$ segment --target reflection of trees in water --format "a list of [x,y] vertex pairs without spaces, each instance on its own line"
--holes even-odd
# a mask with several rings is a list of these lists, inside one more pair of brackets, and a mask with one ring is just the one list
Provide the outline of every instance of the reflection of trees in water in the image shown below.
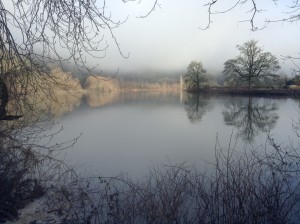
[[[268,154],[259,150],[245,151],[244,155],[233,149],[215,148],[216,163],[213,167],[213,175],[198,170],[193,166],[187,166],[183,164],[171,164],[152,169],[143,179],[137,181],[131,179],[126,175],[120,175],[116,177],[102,177],[98,175],[84,177],[65,166],[63,162],[55,159],[55,153],[69,145],[38,145],[36,139],[44,136],[41,127],[49,128],[50,124],[34,126],[28,127],[20,132],[15,127],[22,127],[22,123],[15,126],[6,121],[0,121],[0,221],[16,215],[18,209],[31,200],[44,195],[44,205],[47,212],[60,215],[64,223],[213,223],[218,220],[223,223],[230,223],[234,219],[238,223],[292,223],[289,221],[300,214],[298,195],[294,192],[298,192],[298,178],[293,178],[299,175],[299,156],[293,147],[281,149],[273,143],[275,149]],[[231,120],[241,117],[228,112],[253,111],[252,120],[256,117],[264,118],[268,116],[273,117],[273,126],[277,119],[274,112],[277,108],[275,104],[267,104],[249,98],[248,102],[237,100],[225,105],[229,111],[224,112],[224,120],[226,112]],[[188,95],[185,99],[185,108],[196,110],[197,118],[201,117],[209,108],[209,101],[200,95]],[[268,125],[266,121],[261,123],[255,122],[253,126],[264,127]],[[25,122],[23,127],[29,125]],[[37,219],[31,223],[40,221]],[[248,112],[239,112],[243,114]]]
[[210,109],[209,99],[205,96],[195,93],[188,93],[184,95],[183,104],[184,102],[184,107],[187,113],[188,118],[192,123],[196,123],[200,121],[205,113]]
[[89,107],[100,107],[111,104],[117,101],[118,101],[119,97],[120,97],[120,93],[116,91],[108,92],[101,92],[91,91],[84,95],[87,103]]
[[244,140],[249,142],[253,141],[254,137],[258,135],[261,132],[266,132],[274,127],[278,118],[278,114],[274,111],[278,110],[277,104],[266,99],[264,100],[256,98],[249,97],[248,99],[244,98],[234,99],[224,104],[226,109],[223,112],[225,124],[239,128],[239,134],[243,136]]

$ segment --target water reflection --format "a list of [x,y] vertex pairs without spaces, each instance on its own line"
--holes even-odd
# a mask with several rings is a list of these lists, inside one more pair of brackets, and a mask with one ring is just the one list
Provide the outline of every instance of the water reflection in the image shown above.
[[105,93],[99,92],[87,92],[89,93],[85,94],[86,101],[89,107],[100,107],[106,105],[111,104],[118,101],[120,94],[119,92],[109,92]]
[[238,128],[238,134],[247,142],[252,142],[255,136],[259,135],[262,132],[266,132],[274,127],[279,117],[277,113],[278,107],[276,103],[271,101],[268,99],[264,99],[249,97],[247,98],[235,98],[228,100],[225,104],[225,110],[222,112],[225,124],[231,126]]
[[[222,212],[225,205],[232,215],[241,214],[239,223],[245,223],[244,208],[253,208],[256,215],[264,211],[269,214],[262,205],[269,206],[282,195],[273,184],[289,184],[294,182],[280,181],[285,177],[285,173],[277,173],[270,175],[274,170],[274,164],[262,166],[260,156],[266,159],[264,152],[256,154],[246,150],[247,155],[230,156],[229,159],[238,158],[233,161],[221,156],[230,154],[215,151],[215,143],[216,133],[220,133],[220,145],[224,146],[223,136],[226,145],[230,136],[231,126],[237,127],[241,136],[248,141],[253,141],[254,137],[272,128],[277,124],[287,123],[285,110],[291,112],[295,101],[286,101],[283,113],[280,100],[276,100],[280,106],[280,112],[275,101],[269,99],[240,97],[236,98],[193,94],[183,94],[183,105],[177,92],[157,92],[103,93],[91,92],[73,97],[67,98],[59,97],[58,104],[49,106],[45,113],[57,113],[65,130],[57,136],[54,142],[61,142],[76,136],[79,132],[84,132],[75,146],[67,150],[66,157],[70,165],[78,163],[81,170],[81,163],[94,169],[98,178],[84,177],[80,175],[86,171],[71,174],[67,179],[59,160],[52,160],[51,152],[69,147],[64,145],[50,147],[46,144],[39,147],[32,141],[28,142],[29,132],[17,141],[9,143],[16,136],[2,131],[4,122],[0,123],[0,181],[7,183],[7,188],[0,188],[0,199],[12,194],[7,190],[13,190],[16,196],[36,197],[44,192],[37,191],[40,186],[47,186],[54,181],[53,176],[59,176],[62,183],[51,185],[50,191],[46,192],[49,211],[59,211],[63,217],[69,218],[69,223],[89,223],[91,218],[106,223],[137,223],[155,223],[153,222],[166,223],[179,219],[178,223],[196,223],[206,219],[207,210],[202,213],[197,211],[201,216],[189,212],[208,204],[210,211],[221,211],[216,217],[226,217]],[[203,161],[211,161],[219,160],[215,180],[201,171]],[[155,169],[148,172],[149,167],[165,162],[166,155],[171,165],[165,165],[163,169]],[[55,173],[40,172],[43,168],[51,165],[56,169]],[[127,179],[127,175],[110,178],[100,177],[115,176],[121,172],[126,173],[134,180]],[[24,121],[32,121],[33,114],[24,113]],[[13,188],[9,181],[15,180],[18,176],[18,182],[12,182],[17,185]],[[160,207],[162,201],[173,207]],[[180,161],[188,161],[186,166],[180,165]],[[281,130],[286,134],[287,130],[278,125]],[[189,162],[197,164],[197,167],[190,166]],[[25,186],[26,188],[15,191],[20,186]],[[272,154],[273,161],[280,161]],[[202,125],[190,125],[200,121]],[[257,194],[256,185],[262,194]],[[167,211],[178,211],[170,215]],[[235,182],[239,178],[245,178],[239,182]],[[51,154],[42,155],[43,151]],[[231,198],[244,199],[239,201]],[[153,215],[149,216],[150,208]],[[274,210],[278,215],[281,211]],[[281,165],[286,166],[286,160]],[[42,182],[37,180],[42,176]],[[288,185],[280,189],[287,189]],[[0,204],[0,211],[4,209]],[[256,201],[253,207],[254,196]],[[25,191],[19,196],[21,190]],[[265,182],[259,182],[262,178]],[[267,187],[266,182],[271,183]],[[254,191],[255,195],[249,194]]]
[[188,94],[185,94],[183,99],[184,107],[187,113],[187,116],[191,123],[196,123],[200,121],[205,113],[210,109],[210,102],[207,96],[205,96],[198,94],[186,93]]
[[[219,97],[213,97],[208,95],[204,95],[188,93],[184,93],[182,99],[184,108],[188,118],[191,123],[197,123],[202,121],[203,117],[208,111],[212,111],[214,105],[221,105],[225,107],[219,113],[223,115],[223,120],[227,126],[235,126],[238,130],[238,134],[242,137],[244,141],[253,142],[254,138],[261,133],[266,132],[274,127],[279,116],[276,112],[278,108],[277,104],[272,100],[264,98],[242,97],[237,97],[231,98],[225,97],[225,104],[221,101],[215,100]],[[49,112],[55,114],[58,118],[80,108],[95,108],[106,107],[112,105],[137,105],[144,106],[148,108],[153,106],[180,105],[180,96],[178,92],[126,92],[128,93],[112,92],[105,93],[97,92],[90,92],[79,95],[66,97],[60,97],[60,101],[52,103]]]

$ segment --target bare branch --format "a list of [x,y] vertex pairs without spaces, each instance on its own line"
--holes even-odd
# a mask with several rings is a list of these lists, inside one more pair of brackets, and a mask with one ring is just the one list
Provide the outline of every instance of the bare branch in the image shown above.
[[[268,11],[266,10],[260,9],[258,6],[258,1],[256,0],[236,0],[233,5],[227,9],[226,9],[219,11],[213,11],[214,7],[215,9],[219,2],[218,0],[214,0],[209,3],[205,4],[204,6],[208,8],[207,13],[208,11],[208,21],[206,27],[200,29],[204,30],[209,28],[212,22],[212,16],[215,14],[222,14],[227,13],[235,9],[238,5],[247,7],[249,3],[251,8],[245,13],[249,13],[251,14],[249,19],[238,21],[241,22],[249,22],[251,27],[251,30],[254,31],[261,30],[267,28],[267,27],[269,23],[282,22],[295,22],[300,20],[300,6],[299,1],[295,0],[290,0],[290,4],[285,6],[286,7],[286,11],[282,11],[282,18],[278,19],[274,19],[266,17],[265,21],[262,21],[264,25],[257,25],[255,21],[258,13],[262,13]],[[279,5],[277,0],[272,0],[272,2],[275,6]],[[284,14],[289,16],[283,16]]]
[[158,3],[158,0],[155,0],[155,1],[152,8],[150,10],[146,15],[143,15],[136,18],[145,18],[149,16],[155,9],[158,5],[159,7]]

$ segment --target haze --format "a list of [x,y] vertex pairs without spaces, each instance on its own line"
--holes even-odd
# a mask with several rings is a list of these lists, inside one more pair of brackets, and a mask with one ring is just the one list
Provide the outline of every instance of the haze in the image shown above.
[[[299,52],[299,46],[300,32],[298,28],[299,23],[281,23],[283,22],[272,23],[265,29],[253,32],[249,22],[240,22],[251,18],[249,11],[252,7],[248,5],[240,6],[224,14],[215,14],[212,18],[212,23],[209,29],[203,30],[200,28],[206,26],[208,21],[207,7],[203,7],[208,1],[191,0],[187,1],[177,1],[165,0],[159,2],[159,6],[146,18],[142,19],[137,17],[144,15],[151,9],[153,1],[143,2],[139,4],[129,2],[125,4],[115,2],[111,3],[107,3],[107,11],[111,11],[112,18],[123,21],[128,16],[127,21],[117,29],[113,30],[124,55],[130,54],[128,60],[121,56],[116,46],[110,38],[106,38],[110,46],[104,59],[98,59],[94,63],[98,63],[100,68],[104,70],[116,71],[119,67],[120,73],[127,72],[158,71],[167,72],[184,71],[191,60],[197,60],[202,62],[204,66],[210,73],[217,74],[221,72],[225,61],[237,55],[236,45],[252,39],[258,40],[261,47],[277,56],[282,67],[281,73],[288,74],[293,66],[290,62],[282,60],[282,56],[298,56]],[[279,4],[275,5],[272,1],[258,2],[257,8],[266,10],[260,14],[256,14],[255,20],[256,26],[263,26],[265,19],[270,18],[275,20],[283,17],[286,10],[286,4]],[[226,1],[225,5],[220,5],[214,10],[224,10],[229,8],[233,5],[235,1]]]

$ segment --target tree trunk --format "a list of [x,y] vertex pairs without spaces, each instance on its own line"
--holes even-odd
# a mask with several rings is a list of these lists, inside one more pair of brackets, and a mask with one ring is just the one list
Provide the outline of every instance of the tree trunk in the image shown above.
[[0,100],[1,100],[0,105],[0,121],[6,114],[6,108],[8,101],[9,97],[8,94],[8,90],[6,85],[4,81],[0,78],[0,95],[1,93]]
[[7,86],[5,82],[0,78],[0,102],[0,121],[3,120],[14,120],[18,119],[24,115],[7,115],[6,107],[8,103],[9,97]]
[[251,78],[249,78],[248,81],[248,89],[251,89]]

